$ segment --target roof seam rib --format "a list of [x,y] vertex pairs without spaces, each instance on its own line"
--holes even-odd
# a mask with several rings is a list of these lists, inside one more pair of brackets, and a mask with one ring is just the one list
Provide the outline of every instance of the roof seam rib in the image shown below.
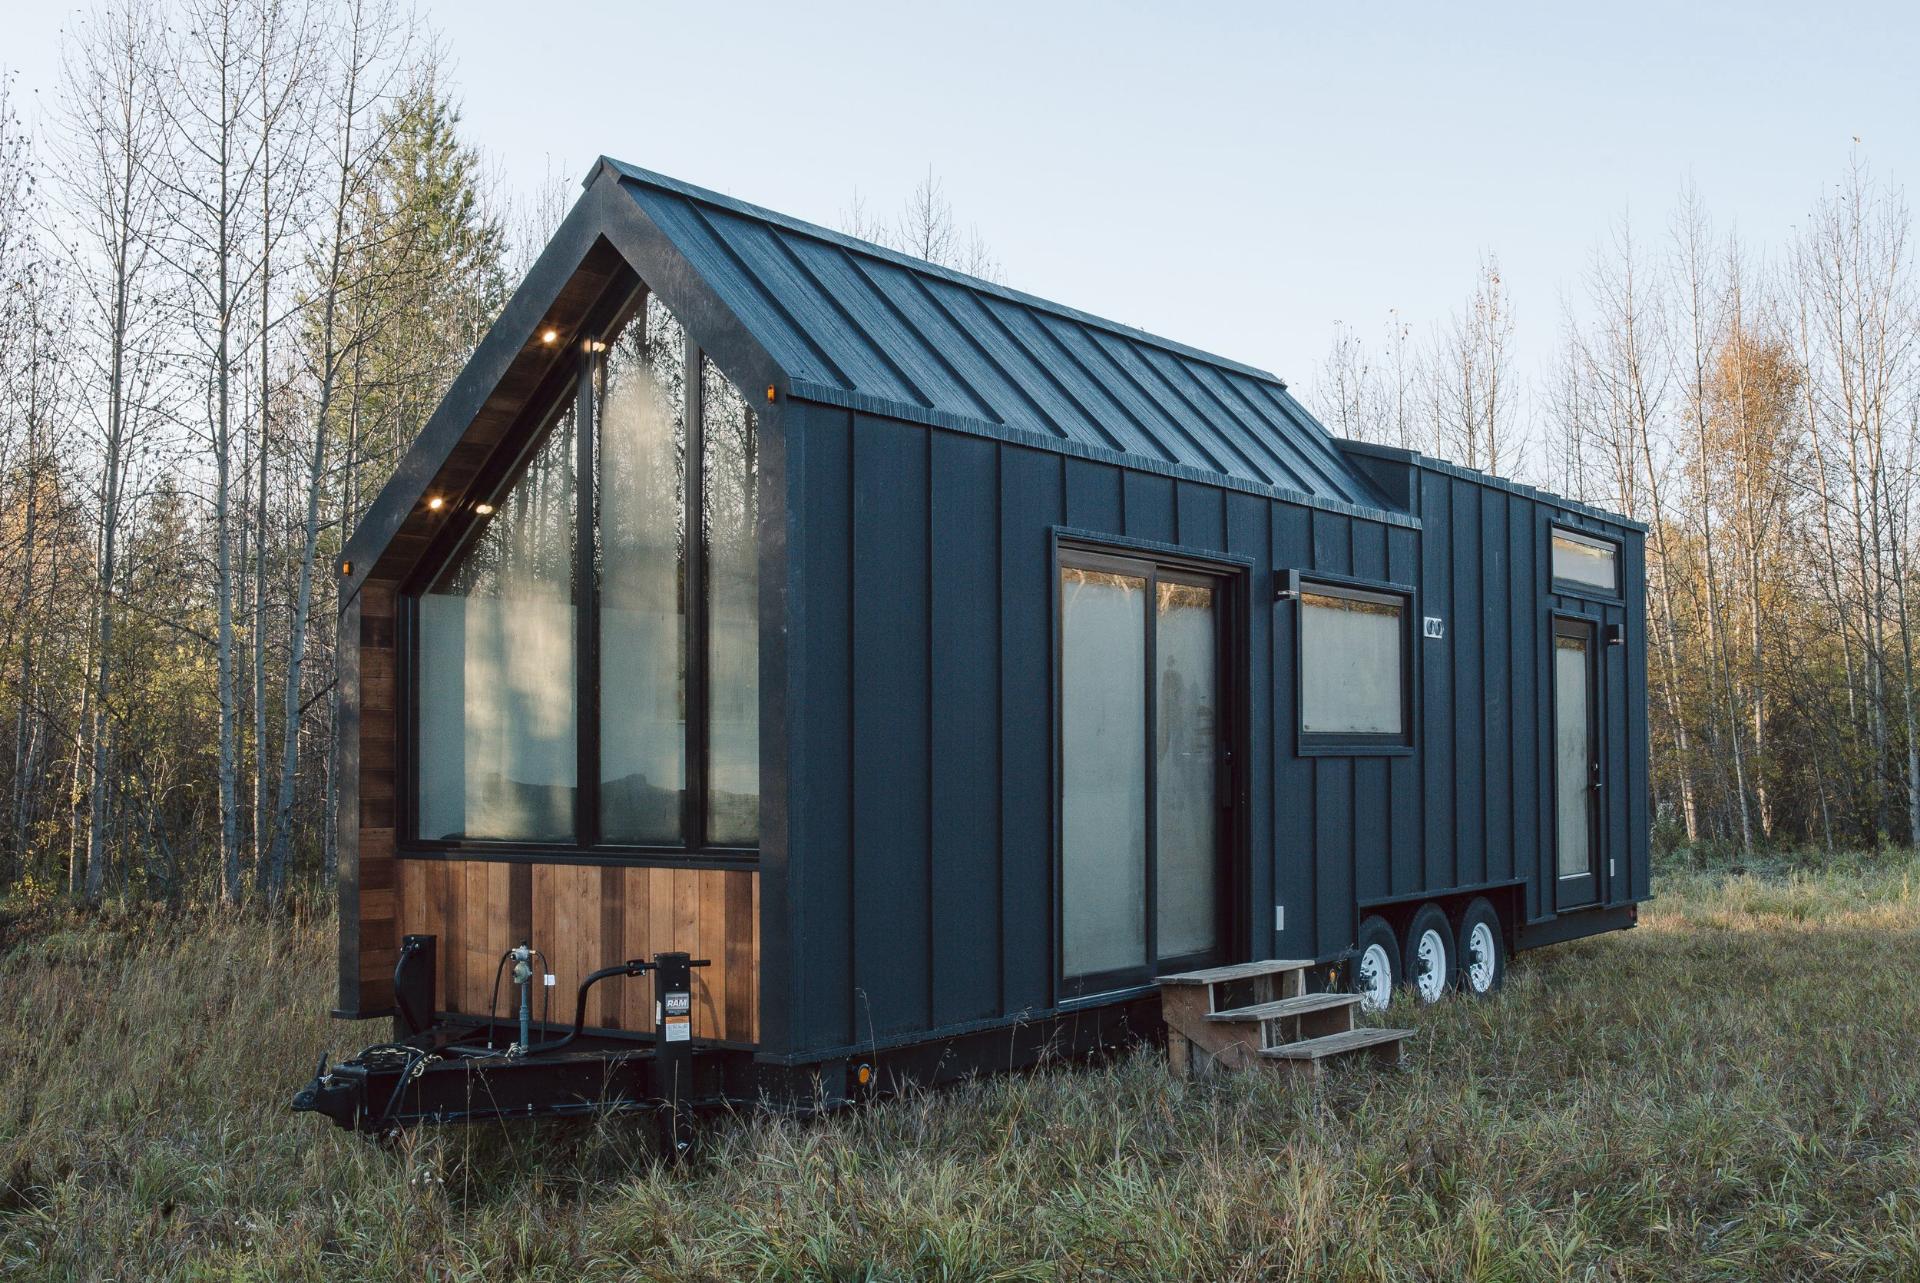
[[[1058,394],[1076,407],[1100,436],[1106,440],[1110,447],[1123,453],[1133,453],[1106,424],[1100,412],[1090,405],[1061,379],[1047,363],[1034,359],[1033,363],[1041,379],[1052,386]],[[1017,349],[1026,347],[1020,337],[1013,333],[1006,320],[997,314],[993,307],[981,304],[979,310],[988,323],[996,327],[1004,338]]]
[[[875,298],[903,328],[924,340],[925,336],[904,311],[892,298],[860,260],[861,256],[853,254],[837,246],[827,246],[845,258],[850,268],[873,294]],[[925,341],[923,350],[948,374],[954,388],[974,404],[983,420],[1005,426],[1004,421],[996,417],[993,405],[975,390],[970,383],[938,345]]]
[[[952,311],[917,274],[908,273],[907,277],[910,287],[918,292],[954,329],[960,336],[987,365],[991,366],[1005,384],[1040,422],[1055,423],[1054,418],[1045,411],[1031,392],[1023,384]],[[1072,439],[1061,431],[1056,438],[1065,442]]]
[[845,368],[828,353],[806,325],[779,299],[762,278],[741,256],[714,224],[710,216],[695,203],[690,202],[690,208],[719,251],[727,257],[742,277],[750,283],[770,309],[784,319],[795,335],[836,379],[849,388],[856,386],[856,382]]
[[[1086,359],[1073,351],[1064,334],[1056,332],[1053,336],[1056,342],[1076,360],[1089,378],[1130,385],[1147,406],[1156,411],[1168,429],[1191,447],[1195,454],[1219,471],[1225,472],[1230,470],[1212,449],[1166,408],[1152,392],[1129,370],[1123,365],[1092,335],[1082,335],[1089,353],[1110,368],[1111,373],[1105,376],[1095,372],[1088,364]],[[1058,318],[1046,317],[1041,320],[1042,327],[1051,330],[1061,324]]]
[[852,332],[859,335],[873,353],[914,396],[922,407],[931,408],[935,403],[928,389],[888,352],[887,346],[867,330],[812,268],[784,240],[773,238],[779,252],[809,281]]

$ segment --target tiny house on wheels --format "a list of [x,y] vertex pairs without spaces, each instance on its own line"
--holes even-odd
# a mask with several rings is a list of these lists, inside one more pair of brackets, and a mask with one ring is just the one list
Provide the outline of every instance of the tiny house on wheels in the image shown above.
[[1377,1006],[1403,981],[1425,998],[1496,986],[1510,951],[1629,926],[1649,888],[1643,529],[1617,516],[1404,450],[1335,441],[1271,374],[606,159],[346,545],[340,571],[340,1017],[394,1019],[394,1039],[321,1071],[297,1102],[351,1126],[725,1100],[821,1102],[1158,1034],[1162,977],[1182,976],[1208,1016],[1243,981],[1306,1044],[1331,991]]

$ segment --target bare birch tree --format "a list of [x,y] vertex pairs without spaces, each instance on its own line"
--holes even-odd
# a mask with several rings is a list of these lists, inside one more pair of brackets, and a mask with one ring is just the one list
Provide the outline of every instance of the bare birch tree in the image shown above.
[[328,69],[327,112],[330,124],[325,146],[331,177],[325,229],[316,248],[317,277],[309,306],[318,335],[313,343],[311,435],[304,479],[304,507],[297,587],[283,691],[281,755],[267,878],[268,895],[276,900],[285,889],[292,834],[292,813],[300,756],[300,718],[323,491],[327,481],[327,450],[343,371],[365,335],[352,324],[342,324],[343,312],[358,323],[365,312],[343,308],[343,302],[352,291],[365,288],[372,260],[361,240],[379,231],[355,222],[366,208],[377,159],[385,148],[380,126],[400,84],[409,33],[396,8],[385,0],[348,0],[335,41],[337,63]]
[[97,901],[105,885],[108,825],[108,721],[113,694],[115,597],[129,473],[157,409],[149,395],[162,372],[153,244],[163,216],[159,192],[148,167],[163,138],[163,118],[153,73],[163,45],[157,16],[140,0],[96,10],[66,49],[64,112],[57,159],[71,176],[64,248],[80,287],[85,321],[95,342],[88,349],[97,362],[94,424],[100,464],[97,523],[98,552],[91,602],[90,678],[81,717],[91,758],[84,894]]

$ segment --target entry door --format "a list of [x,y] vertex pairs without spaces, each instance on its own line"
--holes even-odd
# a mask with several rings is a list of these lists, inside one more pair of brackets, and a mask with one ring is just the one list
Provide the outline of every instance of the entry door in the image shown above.
[[1089,553],[1063,553],[1060,569],[1061,962],[1068,993],[1093,993],[1142,981],[1167,969],[1216,962],[1224,953],[1230,789],[1224,637],[1227,597],[1222,579],[1148,561]]
[[1602,786],[1597,723],[1597,670],[1594,625],[1586,620],[1556,619],[1553,640],[1553,670],[1555,725],[1555,785],[1557,828],[1556,906],[1561,909],[1591,904],[1598,899],[1598,872],[1601,856],[1599,792]]

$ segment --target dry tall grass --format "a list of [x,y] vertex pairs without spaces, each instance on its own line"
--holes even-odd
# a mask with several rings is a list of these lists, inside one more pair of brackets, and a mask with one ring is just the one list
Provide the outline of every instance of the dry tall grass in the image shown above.
[[810,1126],[753,1117],[718,1126],[690,1171],[658,1169],[633,1131],[612,1123],[427,1130],[388,1151],[284,1109],[320,1053],[374,1032],[327,1022],[330,923],[123,916],[14,925],[0,968],[0,1277],[15,1279],[1137,1278],[1142,1279],[1763,1279],[1920,1277],[1920,863],[1902,858],[1823,872],[1670,873],[1637,931],[1526,955],[1498,1000],[1395,1013],[1419,1028],[1408,1073],[1343,1073],[1316,1089],[1257,1075],[1192,1086],[1169,1081],[1159,1057],[1144,1050],[1105,1067],[1008,1077],[847,1113]]

